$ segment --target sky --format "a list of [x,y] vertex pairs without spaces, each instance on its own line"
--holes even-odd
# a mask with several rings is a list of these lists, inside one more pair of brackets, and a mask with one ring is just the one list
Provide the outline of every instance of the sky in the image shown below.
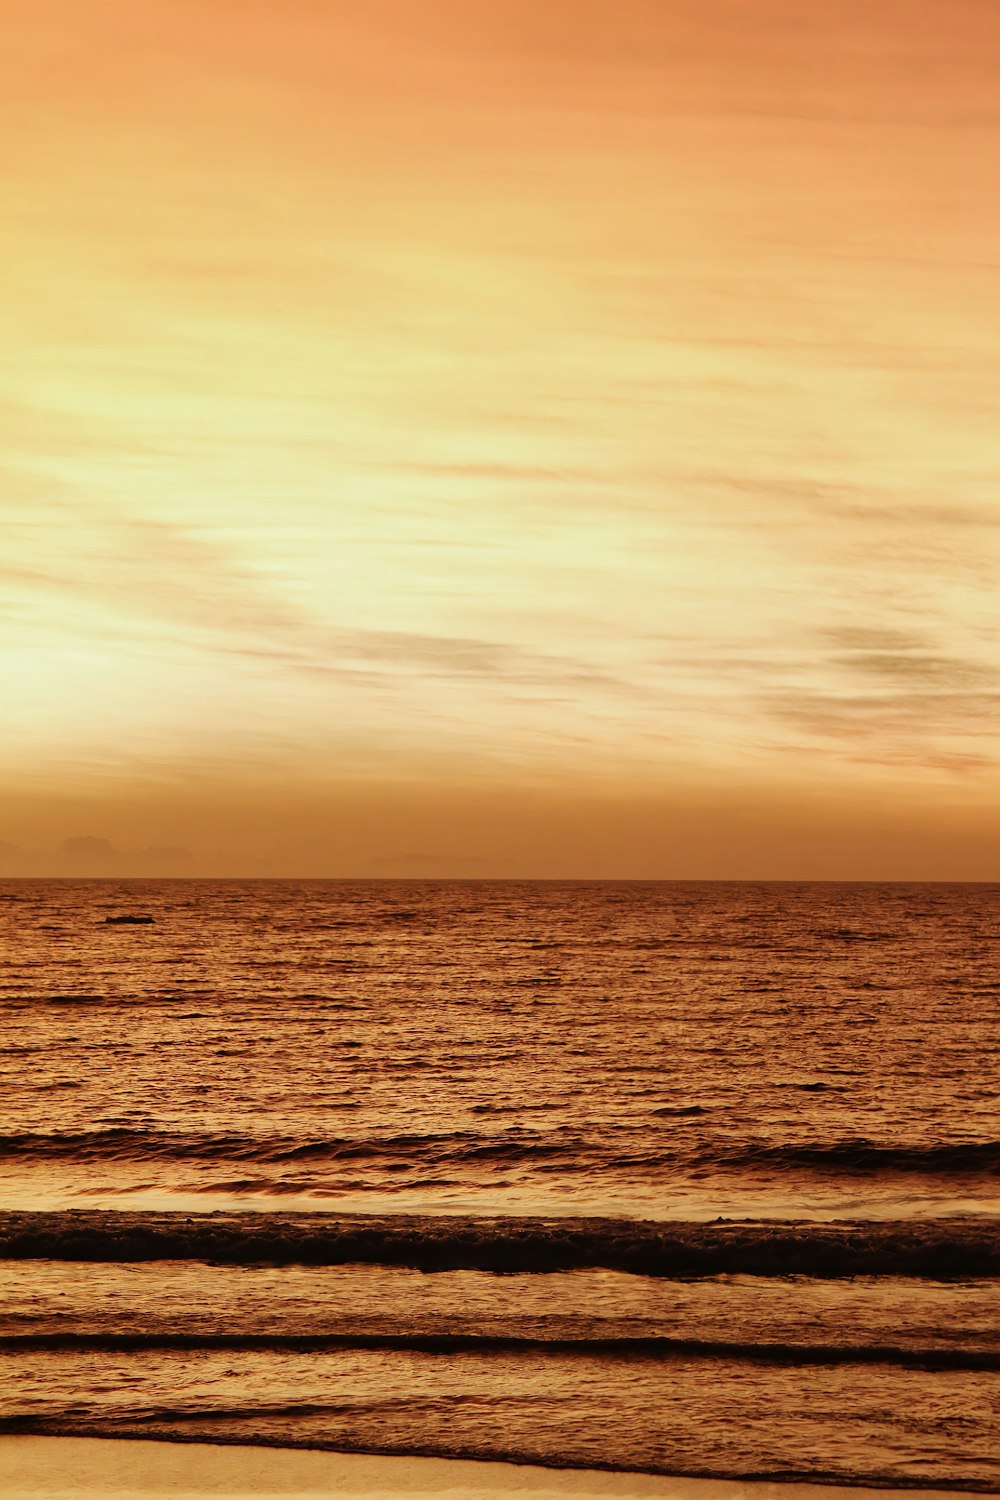
[[0,586],[0,873],[1000,880],[1000,89],[1000,9],[994,0],[430,0],[5,0],[2,53],[4,243]]

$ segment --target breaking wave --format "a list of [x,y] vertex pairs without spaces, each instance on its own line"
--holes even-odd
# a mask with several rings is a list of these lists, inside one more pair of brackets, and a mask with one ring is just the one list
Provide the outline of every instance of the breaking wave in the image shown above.
[[946,1280],[1000,1276],[1000,1220],[986,1216],[898,1221],[840,1221],[832,1223],[720,1220],[711,1223],[609,1219],[293,1214],[213,1213],[204,1215],[92,1211],[0,1213],[0,1258],[104,1262],[197,1261],[237,1265],[329,1265],[368,1264],[409,1267],[426,1271],[479,1270],[500,1273],[537,1273],[599,1268],[652,1277],[699,1278],[738,1273],[769,1277],[799,1275],[828,1279],[861,1276],[912,1276]]

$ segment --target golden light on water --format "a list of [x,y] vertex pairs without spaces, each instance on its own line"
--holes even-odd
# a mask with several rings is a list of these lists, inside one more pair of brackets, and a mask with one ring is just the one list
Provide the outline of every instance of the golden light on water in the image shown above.
[[998,229],[1000,13],[980,0],[828,5],[496,0],[312,4],[42,3],[16,8],[6,20],[7,243],[2,698],[5,868],[376,874],[996,876],[998,723]]

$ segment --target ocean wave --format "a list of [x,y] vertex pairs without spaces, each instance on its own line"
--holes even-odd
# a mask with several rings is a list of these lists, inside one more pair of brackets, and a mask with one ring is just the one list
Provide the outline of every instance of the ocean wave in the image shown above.
[[585,1356],[618,1359],[668,1360],[699,1358],[797,1366],[821,1365],[884,1364],[923,1369],[1000,1371],[1000,1350],[880,1344],[824,1344],[779,1341],[761,1342],[698,1339],[655,1335],[574,1337],[432,1332],[383,1333],[335,1332],[321,1334],[263,1333],[108,1332],[64,1331],[0,1335],[0,1351],[9,1353],[40,1351],[134,1352],[159,1350],[216,1351],[332,1352],[343,1350],[445,1354],[525,1354],[533,1356]]
[[569,1162],[587,1154],[587,1144],[577,1139],[555,1139],[521,1134],[487,1135],[460,1131],[438,1134],[398,1134],[366,1139],[339,1137],[309,1140],[298,1137],[250,1137],[222,1133],[204,1134],[148,1130],[128,1126],[72,1132],[25,1132],[0,1135],[0,1159],[88,1161],[245,1161],[271,1165],[312,1161],[347,1161],[409,1158],[421,1165],[444,1161],[476,1162],[566,1158]]
[[698,1278],[727,1274],[837,1278],[860,1276],[909,1276],[949,1280],[1000,1276],[1000,1220],[986,1216],[912,1221],[840,1221],[832,1223],[729,1220],[711,1222],[450,1216],[215,1213],[196,1215],[77,1210],[60,1212],[0,1212],[0,1258],[106,1262],[186,1260],[238,1265],[394,1265],[429,1271],[462,1270],[537,1273],[600,1268],[653,1277]]
[[[754,1171],[805,1171],[856,1174],[921,1174],[952,1177],[1000,1174],[1000,1140],[934,1143],[880,1142],[864,1138],[793,1142],[745,1141],[730,1145],[723,1139],[688,1146],[670,1141],[668,1123],[652,1127],[639,1123],[617,1139],[618,1151],[570,1131],[402,1133],[366,1138],[344,1137],[313,1138],[183,1132],[116,1126],[72,1132],[20,1132],[0,1135],[0,1160],[91,1162],[249,1162],[265,1166],[316,1162],[406,1162],[418,1167],[496,1164],[544,1164],[546,1169],[579,1172],[601,1169]],[[705,1105],[689,1104],[654,1108],[653,1116],[697,1119],[709,1111]]]
[[708,1159],[720,1165],[747,1167],[761,1166],[867,1172],[917,1173],[953,1175],[1000,1173],[1000,1141],[917,1144],[885,1144],[859,1138],[830,1142],[778,1143],[755,1143],[711,1154]]

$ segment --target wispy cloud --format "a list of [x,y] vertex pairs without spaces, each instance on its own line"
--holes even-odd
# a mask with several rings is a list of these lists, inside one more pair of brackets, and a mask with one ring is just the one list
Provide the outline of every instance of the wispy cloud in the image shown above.
[[0,554],[4,785],[107,786],[118,774],[181,782],[209,762],[233,776],[384,776],[429,786],[475,777],[689,788],[704,774],[727,784],[896,786],[985,784],[998,745],[1000,516],[995,434],[1000,342],[987,310],[1000,298],[999,211],[985,193],[1000,129],[1000,37],[992,8],[969,0],[891,0],[869,7],[591,0],[568,11],[523,0],[248,5],[237,27],[210,6],[185,12],[148,0],[121,32],[119,4],[95,0],[85,17],[58,0],[19,10],[11,31],[12,348],[1,411],[8,447]]

